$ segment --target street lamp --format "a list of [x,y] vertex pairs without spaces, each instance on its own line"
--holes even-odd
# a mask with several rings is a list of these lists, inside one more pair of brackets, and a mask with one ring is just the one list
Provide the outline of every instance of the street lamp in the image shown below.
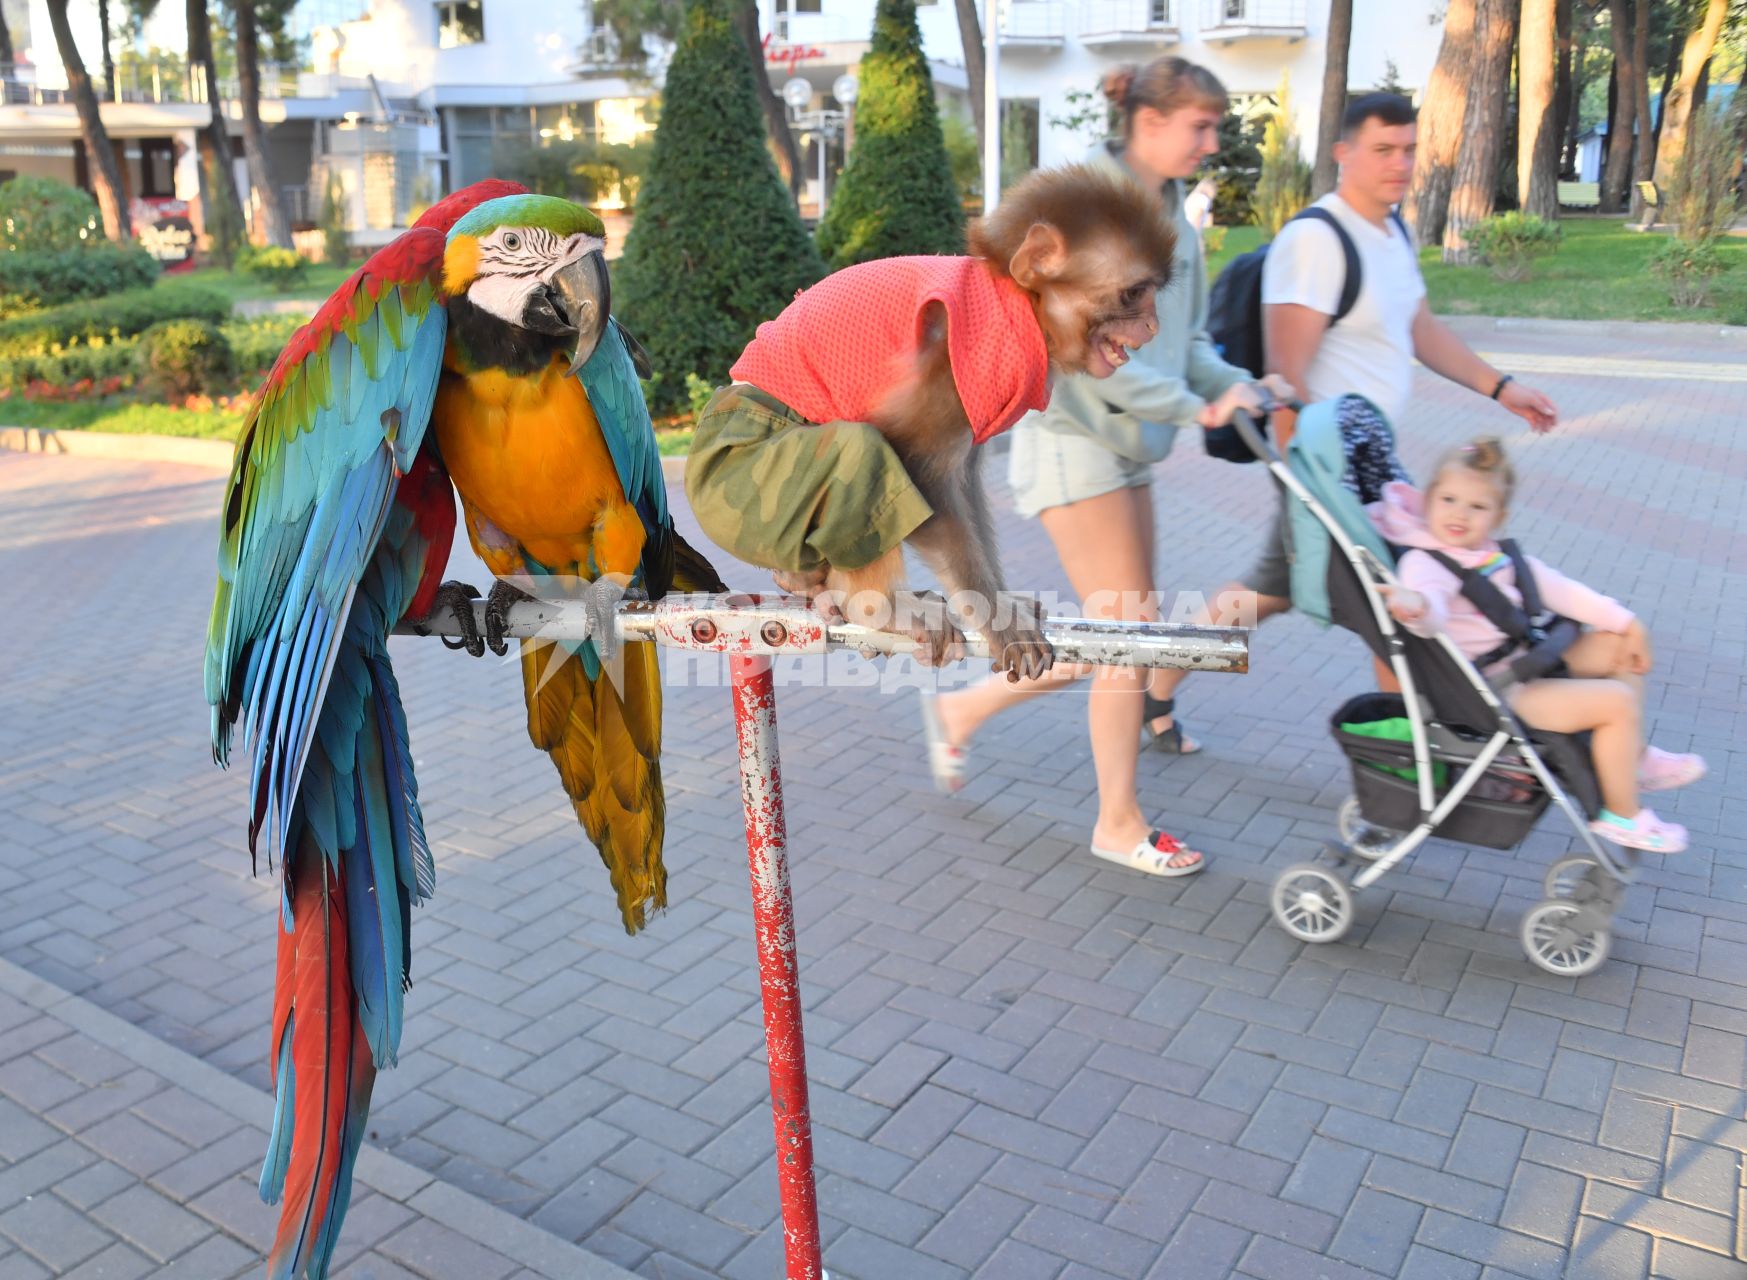
[[[813,87],[807,79],[797,76],[785,81],[781,94],[788,109],[791,127],[812,134],[817,144],[819,193],[818,216],[822,221],[827,207],[827,152],[830,144],[847,125],[848,111],[822,108],[811,110],[806,109],[813,98]],[[833,84],[833,93],[839,102],[845,102],[841,92],[847,88],[850,102],[854,100],[856,82],[853,76],[843,75]]]

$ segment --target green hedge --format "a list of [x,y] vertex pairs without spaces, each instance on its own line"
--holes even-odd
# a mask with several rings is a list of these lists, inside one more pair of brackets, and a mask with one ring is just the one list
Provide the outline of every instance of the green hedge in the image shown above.
[[94,339],[111,339],[134,336],[162,320],[188,318],[219,324],[230,316],[231,300],[223,293],[205,286],[186,282],[167,281],[152,288],[128,291],[100,299],[72,303],[0,322],[0,358],[56,354],[58,350],[90,343]]
[[108,296],[153,285],[159,275],[159,265],[141,246],[104,244],[72,250],[0,252],[0,313],[13,316],[82,299]]
[[293,316],[267,316],[246,320],[234,320],[221,327],[234,355],[237,370],[247,378],[256,378],[270,368],[297,329],[305,323],[304,318]]
[[[21,388],[32,382],[41,381],[65,387],[86,379],[99,383],[114,376],[132,380],[143,373],[139,338],[129,337],[67,348],[58,354],[28,355],[0,358],[0,389]],[[241,390],[249,390],[260,381],[303,321],[295,316],[272,316],[246,320],[232,320],[221,326],[221,332],[231,351]]]
[[32,382],[43,381],[59,387],[69,386],[86,378],[98,383],[112,377],[132,378],[136,373],[136,340],[129,339],[100,346],[82,346],[69,349],[58,355],[29,355],[0,359],[0,389],[21,388]]

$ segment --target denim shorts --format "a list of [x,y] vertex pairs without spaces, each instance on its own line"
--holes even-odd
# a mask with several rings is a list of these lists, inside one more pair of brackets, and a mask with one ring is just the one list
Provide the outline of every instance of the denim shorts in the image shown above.
[[1052,430],[1024,420],[1010,431],[1009,481],[1018,513],[1031,518],[1048,508],[1062,506],[1122,489],[1151,485],[1153,466],[1126,458],[1089,436]]

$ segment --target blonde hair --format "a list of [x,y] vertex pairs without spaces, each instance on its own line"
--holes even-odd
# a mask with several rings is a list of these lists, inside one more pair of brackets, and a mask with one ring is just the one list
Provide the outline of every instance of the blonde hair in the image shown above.
[[1488,436],[1478,438],[1448,451],[1441,456],[1426,491],[1428,497],[1439,485],[1447,471],[1458,467],[1488,479],[1496,491],[1501,509],[1508,510],[1514,492],[1516,476],[1501,439]]
[[1126,137],[1132,130],[1134,112],[1143,105],[1165,115],[1190,106],[1200,106],[1223,113],[1228,108],[1229,100],[1225,87],[1208,69],[1178,56],[1160,56],[1142,66],[1127,63],[1106,73],[1101,83],[1102,91],[1111,104],[1122,112],[1122,133]]

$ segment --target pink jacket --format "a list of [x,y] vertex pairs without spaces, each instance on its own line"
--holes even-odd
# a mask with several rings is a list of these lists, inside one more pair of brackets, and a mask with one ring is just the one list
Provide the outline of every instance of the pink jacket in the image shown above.
[[[1396,573],[1403,586],[1419,593],[1427,600],[1427,613],[1417,622],[1406,624],[1413,633],[1427,637],[1442,630],[1469,659],[1484,655],[1503,642],[1506,636],[1461,595],[1461,580],[1423,550],[1410,550],[1401,556]],[[1495,540],[1473,550],[1441,545],[1426,528],[1422,493],[1410,485],[1392,481],[1385,486],[1382,500],[1365,508],[1383,538],[1397,545],[1441,551],[1466,568],[1478,567],[1500,551]],[[1633,613],[1617,601],[1563,575],[1532,556],[1525,556],[1545,608],[1601,631],[1623,632],[1635,618]],[[1511,602],[1521,605],[1521,595],[1515,584],[1514,567],[1507,563],[1490,576]]]

